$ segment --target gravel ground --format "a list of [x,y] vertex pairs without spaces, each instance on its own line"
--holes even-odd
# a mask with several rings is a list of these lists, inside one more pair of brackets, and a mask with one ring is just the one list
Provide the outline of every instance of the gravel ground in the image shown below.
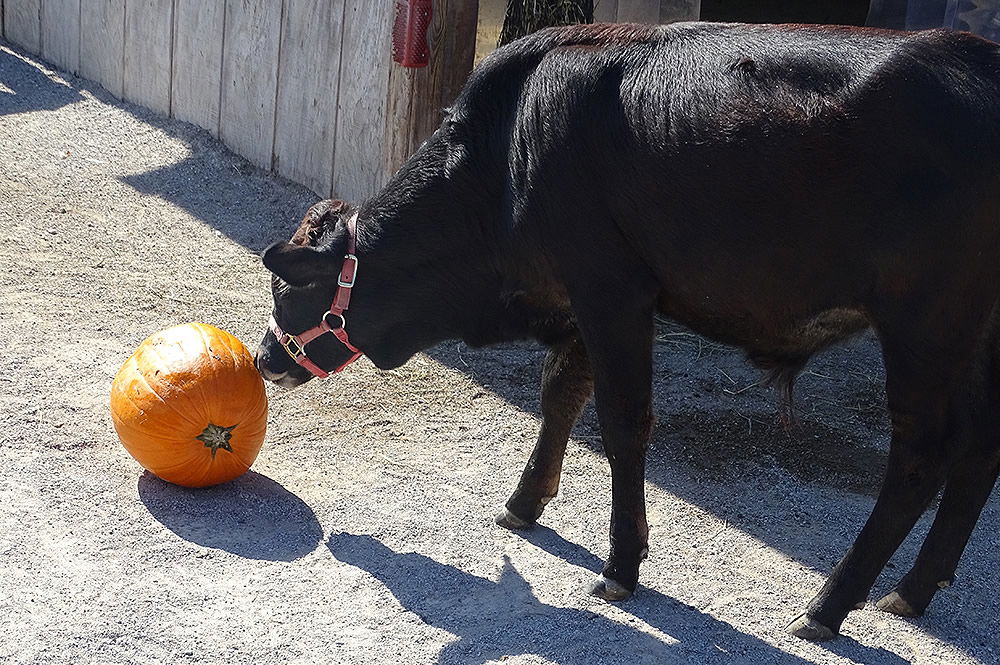
[[[0,343],[0,663],[110,663],[555,663],[569,665],[628,663],[999,664],[1000,500],[994,493],[960,567],[958,584],[940,594],[925,617],[911,622],[868,608],[850,615],[840,639],[817,646],[784,635],[783,627],[806,603],[869,513],[884,464],[887,437],[882,368],[871,336],[816,358],[798,384],[797,423],[779,425],[774,397],[737,353],[666,325],[657,346],[657,415],[647,485],[652,546],[638,594],[625,604],[609,605],[582,592],[607,550],[610,475],[600,450],[593,410],[587,410],[570,443],[562,492],[533,531],[517,535],[493,525],[492,517],[511,491],[536,435],[541,351],[529,345],[479,351],[448,342],[388,374],[362,360],[343,375],[287,393],[272,389],[269,435],[253,471],[235,482],[205,490],[181,490],[143,472],[116,441],[106,406],[112,376],[133,348],[152,331],[193,319],[227,328],[253,346],[269,312],[268,278],[256,255],[269,241],[286,236],[315,194],[252,168],[198,128],[157,117],[6,48],[0,48],[0,304]],[[925,518],[879,581],[873,595],[886,591],[907,568],[929,523]]]

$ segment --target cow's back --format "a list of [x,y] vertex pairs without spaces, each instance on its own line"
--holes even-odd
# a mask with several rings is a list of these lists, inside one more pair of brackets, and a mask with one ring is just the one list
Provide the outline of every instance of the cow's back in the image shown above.
[[[1000,237],[1000,47],[967,34],[934,31],[914,34],[838,27],[682,24],[660,27],[578,28],[547,32],[549,47],[520,82],[508,115],[509,149],[500,148],[509,169],[513,224],[556,253],[566,242],[591,244],[595,256],[622,236],[655,272],[664,288],[663,311],[710,335],[747,347],[794,345],[796,331],[812,328],[823,312],[834,312],[846,331],[859,327],[852,314],[874,306],[869,297],[911,282],[916,269],[924,281],[945,280],[957,265],[983,279],[999,279]],[[969,264],[969,255],[990,256],[980,264]]]

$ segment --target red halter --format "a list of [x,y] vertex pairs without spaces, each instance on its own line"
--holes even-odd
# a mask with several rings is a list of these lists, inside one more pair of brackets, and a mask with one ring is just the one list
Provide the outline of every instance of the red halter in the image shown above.
[[[356,277],[358,262],[356,255],[356,228],[357,212],[346,221],[348,235],[347,250],[338,280],[338,287],[329,310],[323,314],[320,324],[297,335],[291,335],[282,331],[272,315],[269,322],[270,328],[279,342],[294,361],[318,377],[325,378],[330,375],[308,357],[305,350],[306,344],[327,333],[331,333],[352,352],[352,356],[331,373],[339,373],[363,354],[360,350],[351,344],[348,338],[344,313],[348,308]],[[327,320],[331,315],[339,319],[335,328]]]

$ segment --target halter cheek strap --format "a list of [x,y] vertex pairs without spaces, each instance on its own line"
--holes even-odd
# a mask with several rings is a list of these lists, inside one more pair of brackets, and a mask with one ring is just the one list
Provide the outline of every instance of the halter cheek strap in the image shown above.
[[[269,323],[270,328],[279,342],[293,360],[317,377],[326,378],[331,373],[339,373],[363,354],[359,349],[350,343],[346,329],[346,321],[344,313],[349,307],[352,289],[357,275],[358,260],[356,256],[356,230],[357,212],[346,221],[348,233],[347,250],[338,280],[338,287],[329,310],[323,314],[321,321],[318,325],[297,335],[288,334],[279,327],[272,314]],[[327,372],[308,357],[305,348],[307,344],[326,333],[331,333],[353,353],[347,360],[331,372]],[[331,325],[329,321],[332,317],[337,326]]]

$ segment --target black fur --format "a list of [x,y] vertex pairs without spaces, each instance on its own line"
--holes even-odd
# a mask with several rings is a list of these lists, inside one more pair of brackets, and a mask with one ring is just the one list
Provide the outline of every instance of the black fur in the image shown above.
[[[543,31],[494,52],[473,74],[438,130],[375,197],[361,205],[358,226],[359,278],[346,322],[351,338],[380,368],[396,367],[420,350],[450,337],[481,345],[531,337],[551,346],[543,386],[543,428],[533,459],[507,506],[514,518],[531,523],[556,490],[566,437],[585,397],[594,392],[613,477],[612,546],[604,577],[634,590],[647,536],[642,491],[646,441],[650,425],[650,359],[653,315],[671,317],[714,339],[738,346],[787,390],[811,354],[873,325],[884,351],[893,439],[886,480],[869,522],[808,609],[807,619],[834,634],[943,483],[950,499],[912,572],[897,589],[912,611],[922,612],[940,581],[948,581],[1000,467],[997,306],[1000,280],[1000,46],[969,35],[938,31],[912,34],[836,27],[676,24],[669,26],[580,26]],[[337,216],[315,246],[276,244],[263,257],[276,274],[275,317],[285,330],[300,331],[315,325],[330,302],[344,249],[344,220]],[[265,374],[296,383],[309,378],[267,334],[257,359]],[[309,346],[309,355],[328,368],[343,362],[346,350],[323,337]],[[614,585],[600,582],[594,592],[614,598]],[[947,481],[955,468],[965,492]]]

